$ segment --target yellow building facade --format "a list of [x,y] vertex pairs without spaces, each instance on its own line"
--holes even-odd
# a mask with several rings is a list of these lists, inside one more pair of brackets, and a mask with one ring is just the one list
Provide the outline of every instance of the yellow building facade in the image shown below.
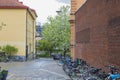
[[[9,2],[12,0],[7,0],[9,1],[5,3],[3,0],[3,4],[4,5],[0,6],[0,46],[9,45],[16,46],[14,47],[18,48],[18,51],[17,56],[22,56],[25,60],[33,58],[35,53],[35,39],[36,27],[35,29],[36,21],[36,16],[37,18],[36,12],[32,9],[28,8],[30,7],[25,6],[20,2],[19,2],[16,0],[13,1],[15,2]],[[17,4],[15,6],[11,5],[13,4]],[[9,6],[6,5],[10,4],[9,5]],[[1,1],[0,3],[1,5]]]

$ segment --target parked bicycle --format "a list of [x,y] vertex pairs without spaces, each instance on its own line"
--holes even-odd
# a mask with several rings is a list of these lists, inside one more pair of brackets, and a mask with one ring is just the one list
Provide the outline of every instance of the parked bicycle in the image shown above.
[[119,68],[114,67],[116,66],[111,66],[109,65],[107,66],[110,71],[109,76],[104,79],[107,80],[120,80],[120,74],[118,72]]
[[61,64],[63,68],[63,69],[67,75],[72,79],[70,80],[120,80],[120,74],[118,72],[119,69],[114,66],[110,66],[110,65],[107,66],[110,72],[111,73],[106,73],[102,68],[98,68],[92,67],[85,61],[81,59],[72,60],[70,57],[61,57],[59,60],[59,64]]

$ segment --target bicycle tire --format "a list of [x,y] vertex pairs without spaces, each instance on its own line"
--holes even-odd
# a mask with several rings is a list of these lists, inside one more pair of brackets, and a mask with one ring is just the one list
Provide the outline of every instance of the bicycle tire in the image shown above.
[[106,80],[112,80],[109,76],[104,79]]

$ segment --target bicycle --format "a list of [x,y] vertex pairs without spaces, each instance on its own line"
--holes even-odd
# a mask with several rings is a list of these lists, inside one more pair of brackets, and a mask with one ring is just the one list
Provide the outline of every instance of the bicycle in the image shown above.
[[91,73],[90,72],[94,70],[94,68],[90,68],[86,71],[85,71],[80,75],[79,80],[82,80],[80,79],[85,80],[97,80],[99,79],[95,76],[91,75]]
[[86,61],[81,60],[79,63],[78,62],[76,67],[72,67],[69,72],[70,79],[71,78],[77,80],[79,80],[80,76],[89,69],[89,66],[86,62]]
[[105,80],[120,80],[120,74],[118,72],[119,69],[114,66],[111,66],[109,65],[107,66],[110,71],[109,76],[106,77]]

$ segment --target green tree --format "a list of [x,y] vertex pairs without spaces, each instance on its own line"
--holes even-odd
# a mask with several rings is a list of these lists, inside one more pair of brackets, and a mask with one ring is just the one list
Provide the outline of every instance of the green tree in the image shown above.
[[50,54],[51,57],[51,53],[58,51],[59,49],[56,50],[54,47],[55,45],[48,41],[49,40],[43,39],[39,41],[40,46],[38,48],[39,50],[44,51]]
[[65,55],[65,53],[69,52],[70,44],[70,26],[69,22],[70,16],[69,17],[70,11],[70,7],[68,6],[65,6],[61,7],[59,12],[58,15],[57,15],[54,17],[48,17],[48,21],[49,22],[45,23],[42,33],[42,34],[44,38],[42,38],[48,42],[49,43],[45,43],[48,44],[51,46],[48,48],[52,48],[52,50],[57,50],[62,51]]
[[9,45],[5,45],[7,46],[3,46],[2,51],[3,51],[8,55],[6,56],[10,57],[17,53],[18,51],[18,49],[13,46]]

